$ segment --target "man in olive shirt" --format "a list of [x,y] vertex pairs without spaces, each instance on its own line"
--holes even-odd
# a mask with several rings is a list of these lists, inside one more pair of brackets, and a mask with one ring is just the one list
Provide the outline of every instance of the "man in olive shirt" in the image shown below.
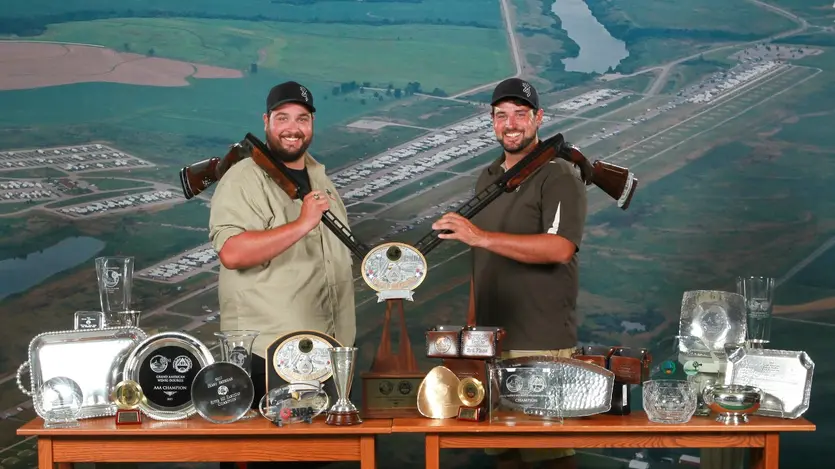
[[221,330],[251,329],[261,331],[253,346],[252,378],[256,388],[255,407],[266,391],[266,349],[278,337],[297,330],[315,330],[331,335],[344,346],[353,346],[356,332],[354,293],[351,252],[321,221],[323,211],[328,210],[347,226],[347,211],[323,166],[306,151],[312,140],[315,108],[311,91],[295,82],[286,82],[272,88],[267,98],[266,112],[263,117],[267,145],[275,156],[282,161],[300,183],[311,191],[303,200],[293,200],[249,157],[231,167],[217,184],[211,203],[210,238],[221,262],[218,284]]
[[[471,282],[470,312],[479,325],[504,327],[507,334],[503,342],[504,358],[534,355],[570,356],[577,343],[576,303],[579,287],[577,252],[581,243],[587,210],[586,190],[578,169],[566,161],[557,158],[538,169],[514,192],[504,193],[470,220],[454,213],[447,213],[433,225],[433,229],[452,231],[438,237],[458,240],[473,247],[473,276]],[[536,91],[530,83],[514,78],[503,81],[494,89],[491,112],[495,135],[505,151],[481,173],[476,185],[476,193],[482,191],[536,147],[539,141],[538,132],[543,116]],[[499,467],[531,467],[537,461],[547,461],[547,468],[575,468],[574,451],[569,449],[491,450],[487,452],[499,455]]]

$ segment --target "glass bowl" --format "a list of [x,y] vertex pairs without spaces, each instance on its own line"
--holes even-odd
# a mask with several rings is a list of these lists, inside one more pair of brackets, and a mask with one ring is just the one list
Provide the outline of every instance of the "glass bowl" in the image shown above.
[[695,412],[697,405],[697,397],[695,388],[689,382],[681,380],[650,380],[643,383],[643,406],[649,420],[656,423],[677,424],[688,422]]

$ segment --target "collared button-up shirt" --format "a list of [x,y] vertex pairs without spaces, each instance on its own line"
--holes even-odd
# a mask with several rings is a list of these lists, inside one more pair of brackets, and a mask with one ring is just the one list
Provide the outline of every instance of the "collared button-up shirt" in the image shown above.
[[[253,353],[265,357],[267,348],[277,337],[299,330],[315,330],[332,336],[344,346],[353,346],[356,333],[355,307],[351,252],[321,221],[318,226],[282,253],[264,264],[246,269],[229,270],[221,265],[218,284],[221,330],[251,329],[261,331],[253,346]],[[290,198],[250,157],[232,166],[217,183],[211,204],[209,234],[214,250],[219,253],[227,239],[246,231],[260,231],[275,228],[297,219],[301,214],[302,200]],[[328,191],[331,196],[329,211],[348,227],[346,209],[333,184],[327,176],[323,166],[306,153],[304,159],[313,190]]]

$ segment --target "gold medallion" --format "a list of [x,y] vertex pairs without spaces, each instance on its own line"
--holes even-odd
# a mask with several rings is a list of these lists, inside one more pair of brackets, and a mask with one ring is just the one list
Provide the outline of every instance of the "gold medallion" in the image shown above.
[[485,396],[485,390],[482,384],[478,379],[471,377],[463,378],[458,387],[458,394],[459,398],[464,405],[468,407],[474,407],[480,405]]

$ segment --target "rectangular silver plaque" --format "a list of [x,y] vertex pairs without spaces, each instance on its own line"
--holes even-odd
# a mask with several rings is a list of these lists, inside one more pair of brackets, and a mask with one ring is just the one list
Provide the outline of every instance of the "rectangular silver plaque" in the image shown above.
[[77,311],[74,315],[74,330],[86,329],[84,330],[93,329],[100,329],[106,327],[104,313],[100,311]]
[[[684,292],[680,316],[679,336],[695,337],[701,340],[715,356],[721,359],[725,359],[724,345],[744,343],[746,339],[747,321],[747,312],[745,298],[740,294],[722,291],[702,290]],[[694,350],[679,350],[691,354]],[[711,354],[705,353],[703,358],[710,358]]]
[[469,326],[461,332],[461,357],[472,358],[494,358],[497,354],[496,346],[498,342],[501,329],[493,327]]
[[765,349],[748,349],[739,347],[729,353],[724,384],[733,384],[754,386],[760,388],[765,396],[757,415],[795,419],[804,414],[809,408],[812,382],[814,371],[814,363],[806,352]]
[[[124,363],[129,354],[147,335],[140,329],[133,327],[48,332],[40,334],[30,342],[27,361],[18,369],[18,384],[21,391],[32,397],[36,412],[43,417],[40,407],[40,390],[44,383],[53,377],[66,377],[76,382],[82,390],[83,399],[79,419],[116,415],[117,408],[111,397],[112,391],[122,378]],[[30,389],[24,389],[21,376],[28,366],[30,377]]]

